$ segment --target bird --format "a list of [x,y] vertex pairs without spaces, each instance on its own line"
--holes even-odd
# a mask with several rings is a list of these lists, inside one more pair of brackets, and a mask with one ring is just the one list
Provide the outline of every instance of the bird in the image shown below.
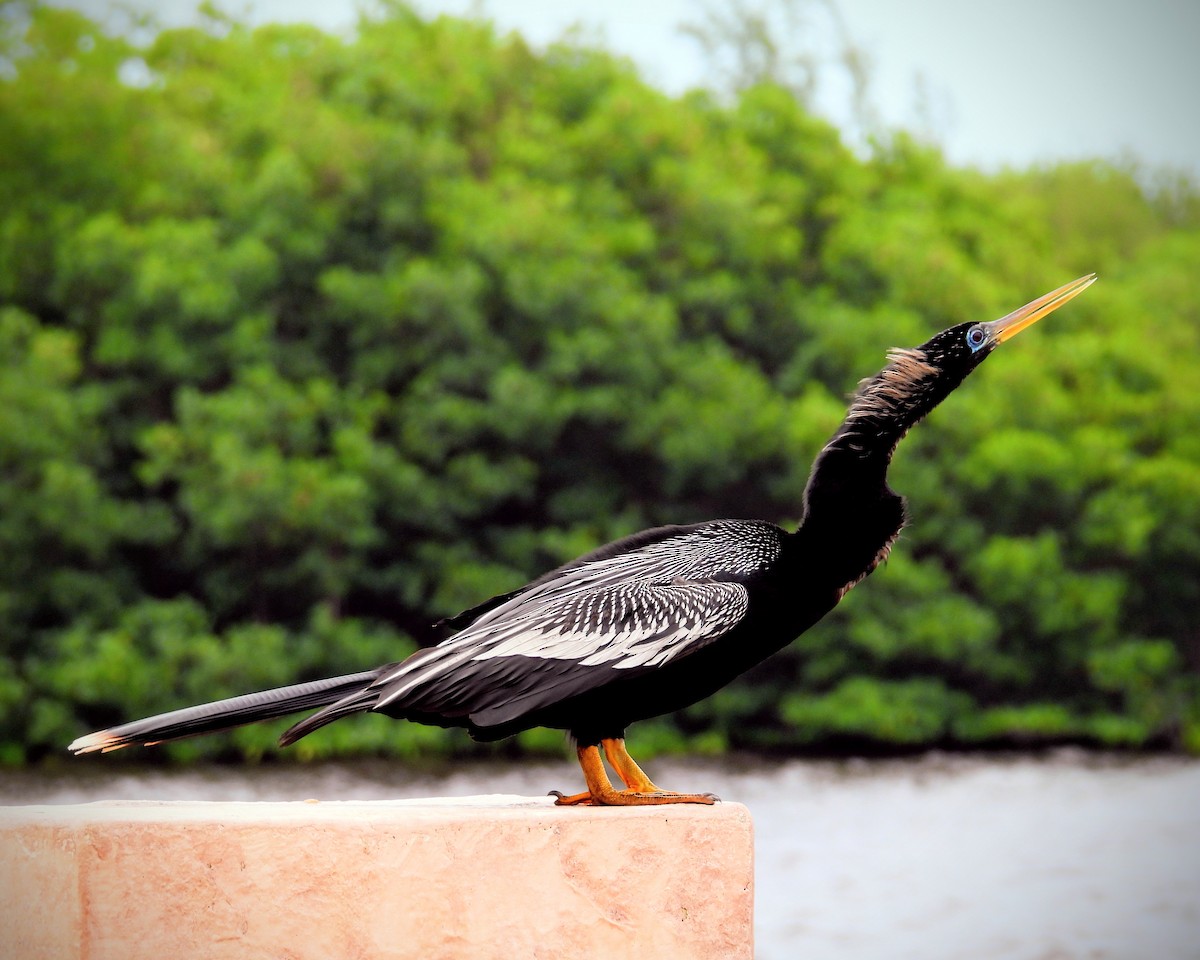
[[[887,472],[895,450],[908,431],[951,394],[998,346],[1083,292],[1097,277],[1089,273],[994,321],[957,323],[915,348],[890,350],[883,370],[859,383],[843,421],[816,457],[806,483],[799,523],[793,531],[759,519],[727,519],[654,528],[619,539],[444,621],[452,632],[444,641],[372,670],[252,693],[117,725],[76,739],[68,748],[76,755],[164,742],[320,708],[282,733],[284,747],[336,720],[366,711],[426,724],[464,728],[479,741],[497,741],[536,726],[566,730],[573,742],[587,789],[572,795],[551,791],[559,806],[632,806],[680,803],[712,804],[716,795],[660,789],[628,753],[624,733],[632,723],[690,706],[787,645],[824,616],[887,558],[908,519],[905,500],[888,485]],[[623,785],[614,788],[605,760]]]

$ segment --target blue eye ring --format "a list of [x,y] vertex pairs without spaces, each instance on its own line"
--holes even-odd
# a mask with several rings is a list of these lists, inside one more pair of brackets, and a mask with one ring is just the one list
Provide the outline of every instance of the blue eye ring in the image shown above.
[[986,343],[988,338],[986,332],[982,326],[977,324],[968,329],[966,333],[966,342],[972,352],[976,352]]

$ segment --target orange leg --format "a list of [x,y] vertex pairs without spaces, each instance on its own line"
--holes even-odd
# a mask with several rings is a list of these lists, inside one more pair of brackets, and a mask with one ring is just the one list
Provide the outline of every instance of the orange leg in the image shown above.
[[628,752],[623,738],[604,739],[601,744],[609,763],[624,783],[627,788],[644,793],[667,793],[653,783],[648,776],[633,759]]
[[712,794],[686,794],[660,790],[629,756],[621,737],[601,740],[605,755],[628,789],[618,790],[613,787],[605,770],[597,745],[577,746],[577,754],[588,788],[586,792],[569,796],[553,791],[557,805],[647,805],[677,803],[691,803],[712,804],[719,798]]

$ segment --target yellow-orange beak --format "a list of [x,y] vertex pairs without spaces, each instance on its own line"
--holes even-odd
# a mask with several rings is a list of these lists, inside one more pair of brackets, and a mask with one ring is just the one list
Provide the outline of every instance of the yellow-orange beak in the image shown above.
[[995,341],[1004,342],[1073,299],[1097,279],[1097,275],[1093,273],[1075,280],[1030,302],[1002,318],[983,324]]

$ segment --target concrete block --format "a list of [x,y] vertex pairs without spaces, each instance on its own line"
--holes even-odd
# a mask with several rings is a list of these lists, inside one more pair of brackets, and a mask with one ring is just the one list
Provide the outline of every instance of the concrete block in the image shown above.
[[752,957],[752,824],[746,807],[731,803],[615,809],[554,808],[550,799],[496,796],[424,801],[264,803],[126,802],[0,808],[0,956],[10,960],[256,960],[382,960],[483,958],[577,960],[626,957],[747,958]]

